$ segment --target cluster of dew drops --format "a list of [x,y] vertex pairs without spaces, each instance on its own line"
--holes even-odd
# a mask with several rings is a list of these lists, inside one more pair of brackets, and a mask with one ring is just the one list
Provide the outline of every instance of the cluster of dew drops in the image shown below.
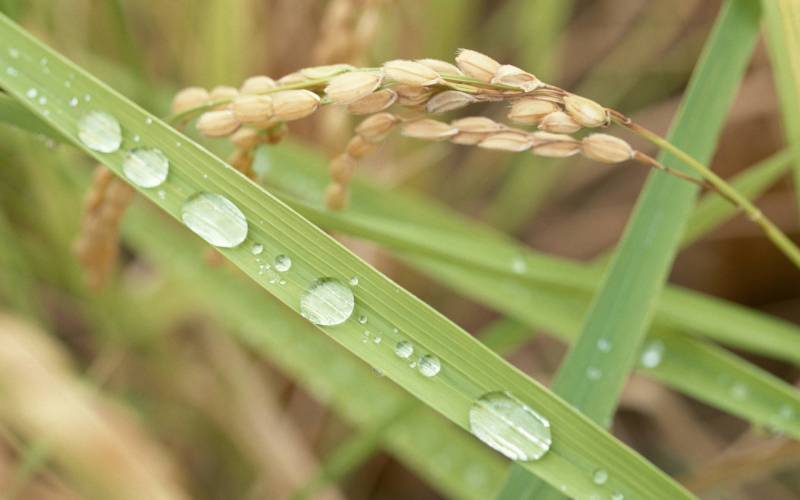
[[[469,410],[470,431],[487,445],[512,460],[528,462],[540,459],[549,451],[552,443],[550,421],[508,391],[491,391],[477,398]],[[182,204],[181,217],[184,224],[211,245],[222,248],[233,248],[242,244],[248,236],[248,223],[242,211],[224,195],[208,192],[198,192],[189,196]],[[358,286],[358,277],[351,278],[346,285],[336,278],[323,277],[315,280],[305,289],[300,298],[300,313],[309,321],[320,326],[335,326],[350,320],[355,308],[353,289]],[[168,180],[170,162],[160,149],[139,146],[140,138],[137,134],[131,139],[138,145],[124,152],[122,173],[130,182],[143,189],[156,189]],[[102,153],[116,153],[122,145],[122,129],[115,116],[103,111],[90,111],[77,120],[78,138],[89,149]],[[423,354],[414,360],[415,347],[411,341],[400,339],[391,347],[394,355],[427,378],[435,377],[442,369],[440,359],[431,354]],[[249,250],[260,262],[260,273],[270,271],[271,283],[286,283],[280,276],[292,269],[292,259],[280,253],[271,264],[261,263],[260,257],[264,250],[263,244],[253,243]],[[660,364],[664,351],[664,345],[657,341],[643,348],[640,363],[647,368],[655,368]],[[602,488],[610,477],[602,467],[591,472],[591,482]],[[49,101],[34,88],[30,88],[25,95],[43,106]],[[75,96],[67,101],[70,108],[92,101],[89,94],[82,97]],[[380,345],[383,338],[366,330],[361,341]],[[512,262],[512,269],[518,273],[525,273],[526,262],[519,257]],[[746,389],[736,384],[731,394],[737,398],[746,397]],[[601,352],[610,352],[610,344],[603,340],[597,344]],[[608,496],[612,500],[624,500],[623,493],[615,491]],[[8,75],[17,76],[19,71],[10,65],[5,69]],[[589,371],[586,376],[592,380],[602,376],[599,372]],[[14,48],[7,50],[12,59],[19,58],[19,52]],[[369,321],[363,313],[355,320],[364,325]],[[790,408],[780,411],[782,417],[790,417]],[[166,193],[160,188],[156,195],[165,200]],[[48,73],[47,59],[42,59],[43,70]],[[568,493],[568,485],[561,485],[561,492]],[[146,117],[145,124],[153,124],[152,118]],[[71,79],[64,82],[66,87],[71,87]],[[395,338],[400,331],[394,327]]]

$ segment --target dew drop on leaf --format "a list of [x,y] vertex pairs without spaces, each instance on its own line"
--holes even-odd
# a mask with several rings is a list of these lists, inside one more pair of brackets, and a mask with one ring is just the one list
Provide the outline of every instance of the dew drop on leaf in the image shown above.
[[313,281],[300,297],[300,309],[302,316],[317,325],[326,326],[338,325],[346,321],[352,315],[355,305],[355,300],[351,289],[334,278],[324,277]]
[[237,246],[245,240],[248,230],[246,218],[239,208],[226,198],[218,194],[202,192],[190,197],[182,206],[182,220],[184,224],[210,244],[224,248],[232,248]]
[[439,359],[435,356],[427,354],[420,357],[418,361],[418,369],[421,374],[427,377],[433,377],[439,373],[441,369],[441,363]]
[[144,188],[152,188],[161,185],[167,178],[169,170],[169,161],[165,155],[158,149],[151,149],[137,148],[128,152],[123,162],[122,169],[125,177],[138,186]]
[[601,468],[597,469],[593,472],[592,479],[595,484],[600,485],[604,484],[608,478],[608,474],[606,470]]
[[290,257],[282,254],[275,257],[274,264],[274,268],[279,272],[286,272],[290,270],[292,266],[292,261]]
[[398,342],[395,346],[394,351],[395,355],[402,359],[407,359],[413,354],[414,350],[412,343],[406,340]]
[[469,411],[469,423],[472,434],[489,446],[512,460],[527,461],[537,460],[546,454],[550,448],[552,441],[549,421],[511,394],[499,391],[486,394],[475,401]]
[[120,125],[116,118],[106,112],[94,111],[83,116],[78,122],[78,135],[80,140],[90,149],[104,153],[112,153],[119,149],[122,139]]

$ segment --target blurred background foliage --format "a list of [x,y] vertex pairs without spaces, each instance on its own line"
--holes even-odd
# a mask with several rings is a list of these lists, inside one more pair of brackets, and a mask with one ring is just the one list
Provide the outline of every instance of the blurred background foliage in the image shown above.
[[[334,499],[485,498],[503,482],[505,463],[459,430],[410,403],[396,387],[288,314],[278,302],[262,306],[230,269],[209,266],[198,243],[140,202],[125,218],[122,257],[116,277],[101,293],[87,288],[71,249],[92,164],[75,150],[3,125],[0,145],[0,350],[44,359],[38,369],[0,356],[0,377],[21,385],[0,411],[0,499],[141,498],[141,490],[154,492],[150,498],[280,498],[292,495]],[[368,13],[377,28],[368,43],[348,55],[350,61],[323,60],[319,45],[349,34],[324,32],[336,0],[0,0],[0,9],[49,44],[154,113],[165,115],[174,92],[187,85],[238,85],[250,74],[282,75],[318,63],[351,62],[375,66],[388,59],[430,57],[450,60],[458,47],[473,48],[624,112],[660,133],[667,128],[721,2],[716,1],[576,0],[356,0],[350,30]],[[385,190],[412,190],[502,230],[535,249],[571,259],[588,260],[605,252],[618,240],[647,172],[630,166],[608,168],[580,160],[555,161],[394,138],[360,167],[360,176]],[[625,390],[613,433],[700,494],[712,498],[799,498],[798,443],[767,436],[740,420],[634,375]],[[798,273],[747,220],[737,218],[711,231],[679,254],[669,281],[797,323],[800,319]],[[369,242],[341,236],[347,246],[471,332],[480,332],[524,371],[548,383],[566,350],[562,341],[503,319],[491,309],[458,295]],[[724,130],[712,167],[726,178],[782,149],[779,108],[766,49],[759,44]],[[349,116],[327,112],[291,126],[297,147],[334,155],[346,142]],[[758,205],[789,234],[797,235],[797,211],[788,179],[778,180]],[[52,425],[97,444],[104,454],[74,451],[72,467],[50,459],[61,451],[36,438],[38,426]],[[747,359],[791,384],[798,380],[797,366],[741,352]],[[45,406],[48,390],[74,395],[75,407]],[[119,474],[123,464],[145,464],[152,490],[135,473]],[[457,477],[441,464],[450,461],[465,474]],[[267,329],[273,337],[268,342],[253,333]],[[226,153],[224,144],[208,143],[213,152]],[[419,447],[425,442],[438,443],[431,451]]]

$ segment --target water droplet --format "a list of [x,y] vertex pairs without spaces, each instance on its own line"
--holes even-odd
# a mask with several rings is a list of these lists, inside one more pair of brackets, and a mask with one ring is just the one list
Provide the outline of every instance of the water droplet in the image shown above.
[[150,116],[146,117],[145,122],[147,125],[151,125],[153,122],[153,120]]
[[432,377],[436,375],[440,372],[441,368],[441,363],[439,359],[435,356],[427,354],[420,357],[418,361],[418,366],[419,372],[423,375],[427,377]]
[[369,341],[370,335],[371,335],[369,331],[364,331],[364,332],[361,339],[362,343],[366,343]]
[[139,187],[148,188],[156,187],[164,182],[168,176],[169,166],[169,161],[165,155],[158,149],[148,149],[138,148],[132,150],[127,153],[122,166],[123,172],[126,177]]
[[166,197],[166,192],[163,190],[159,190],[157,193],[159,199],[164,200]]
[[528,461],[539,459],[548,451],[551,445],[550,423],[546,419],[508,392],[491,392],[480,397],[472,406],[469,412],[470,431],[481,441],[510,459]]
[[44,57],[40,59],[40,64],[44,66],[48,64],[48,62],[47,58],[44,58]]
[[611,349],[611,343],[606,339],[602,338],[597,340],[597,348],[602,352],[609,352]]
[[359,316],[358,321],[361,324],[366,324],[368,321],[368,319],[366,315],[363,314]]
[[597,469],[593,472],[592,479],[595,484],[600,485],[604,484],[608,478],[608,474],[606,470],[601,468]]
[[414,353],[414,348],[411,342],[404,340],[400,341],[395,345],[394,352],[399,358],[403,359],[407,359]]
[[380,344],[382,342],[382,338],[379,336],[375,336],[373,340],[373,343],[376,344]]
[[72,97],[69,101],[68,103],[70,107],[75,107],[78,105],[79,101],[80,100],[76,97]]
[[292,261],[290,257],[282,254],[275,257],[274,264],[275,269],[279,272],[285,272],[290,270],[292,266]]
[[137,134],[138,135],[134,135],[132,138],[133,141],[139,143],[141,139],[139,135]]
[[586,369],[586,373],[587,377],[591,380],[597,380],[601,378],[602,376],[602,372],[599,368],[590,366]]
[[67,88],[71,88],[71,82],[67,80],[68,81],[64,81],[64,86]]
[[46,105],[48,101],[47,97],[45,96],[40,96],[38,100],[38,103],[41,105]]
[[647,344],[641,354],[640,361],[643,366],[647,368],[655,368],[661,363],[665,347],[662,341],[654,340]]
[[354,276],[350,278],[349,283],[352,287],[358,286],[359,282],[359,281],[358,277]]
[[78,135],[81,141],[89,148],[93,150],[105,153],[111,153],[118,150],[122,141],[120,123],[110,114],[103,112],[94,111],[83,116],[78,122]]
[[624,495],[620,492],[613,492],[611,496],[611,500],[624,500]]
[[511,266],[513,272],[517,274],[521,274],[525,273],[527,269],[527,265],[526,261],[523,257],[519,256],[512,259]]
[[18,70],[15,68],[10,66],[6,68],[6,74],[10,76],[18,76]]
[[254,243],[251,248],[251,253],[254,255],[259,255],[263,252],[264,248],[262,244],[258,243]]
[[9,56],[14,59],[18,59],[20,54],[18,49],[14,48],[9,48],[8,51]]
[[84,97],[84,101],[86,102],[90,102],[92,100],[92,96],[88,94],[85,94]]
[[300,301],[300,308],[302,316],[315,324],[325,326],[337,325],[343,323],[352,315],[356,303],[351,289],[334,278],[326,277],[315,280],[302,295]]
[[31,99],[33,99],[37,97],[38,93],[37,89],[33,88],[29,88],[26,92],[26,96]]
[[749,391],[746,385],[742,383],[736,383],[731,386],[730,391],[731,396],[735,399],[740,400],[744,399],[749,395]]
[[182,220],[184,224],[210,244],[224,248],[232,248],[237,246],[245,240],[248,230],[246,218],[239,208],[226,198],[218,194],[202,192],[194,195],[184,202],[182,209]]
[[175,145],[177,146],[175,147],[181,147],[182,145],[182,144],[180,141],[176,141]]
[[791,419],[794,415],[794,410],[790,405],[786,404],[784,404],[779,408],[778,413],[779,416],[784,419]]

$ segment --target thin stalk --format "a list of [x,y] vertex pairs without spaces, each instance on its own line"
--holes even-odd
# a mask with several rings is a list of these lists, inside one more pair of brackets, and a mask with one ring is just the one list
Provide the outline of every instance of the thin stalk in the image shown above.
[[703,177],[714,190],[740,208],[747,216],[751,220],[760,226],[766,235],[796,266],[800,269],[800,249],[760,210],[734,188],[710,169],[679,148],[675,146],[661,136],[642,126],[637,124],[627,117],[618,113],[611,113],[615,121],[619,124],[664,150],[669,152]]

